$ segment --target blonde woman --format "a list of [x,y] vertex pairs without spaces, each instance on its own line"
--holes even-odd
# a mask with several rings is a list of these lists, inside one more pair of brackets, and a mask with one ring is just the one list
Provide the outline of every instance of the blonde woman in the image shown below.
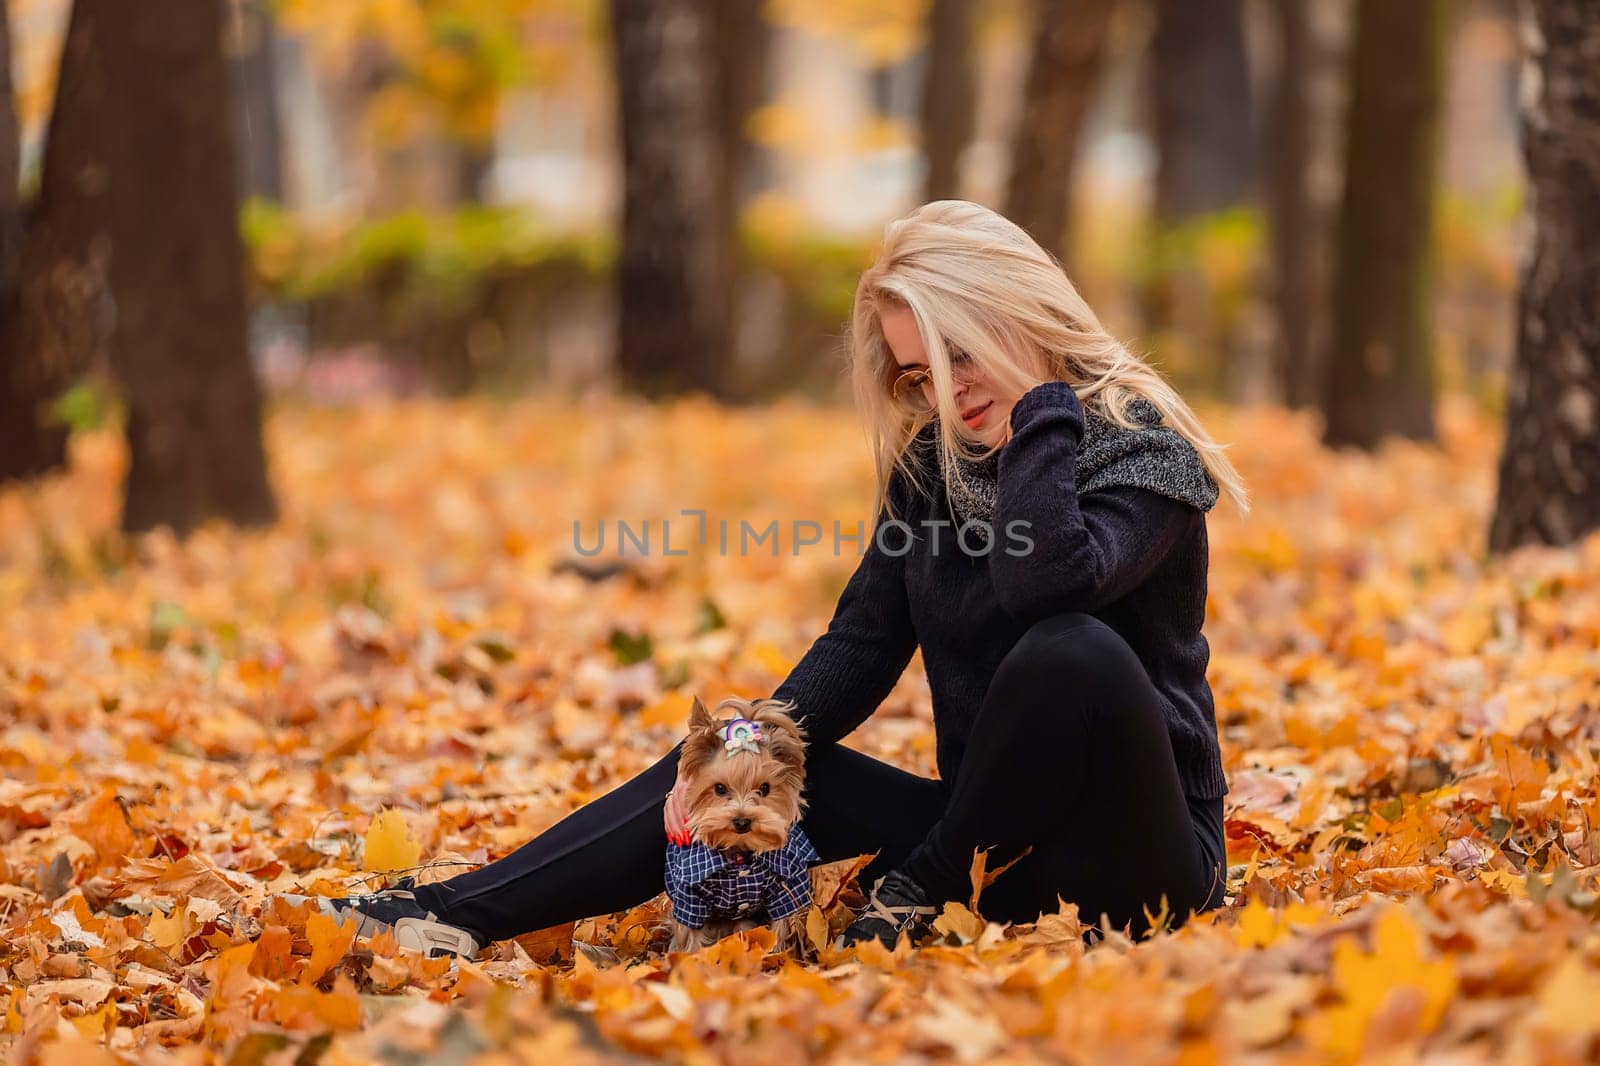
[[[864,878],[873,892],[843,940],[919,938],[944,901],[968,898],[974,850],[989,849],[988,869],[1019,859],[982,896],[986,915],[1026,922],[1068,900],[1086,920],[1141,932],[1164,909],[1173,924],[1222,902],[1225,864],[1222,801],[1226,789],[1206,668],[1207,513],[1222,494],[1247,507],[1241,479],[1180,396],[1105,330],[1056,262],[1015,224],[974,202],[931,202],[888,225],[878,258],[859,280],[852,319],[852,384],[878,457],[877,525],[826,629],[773,695],[794,702],[808,734],[808,808],[801,825],[824,861],[877,852]],[[497,939],[641,903],[663,890],[665,843],[688,841],[676,748],[648,770],[587,805],[505,858],[447,881],[324,902],[332,913],[360,915],[364,931],[393,926],[407,945],[470,953]],[[939,778],[921,778],[839,744],[882,702],[920,645],[932,696]]]

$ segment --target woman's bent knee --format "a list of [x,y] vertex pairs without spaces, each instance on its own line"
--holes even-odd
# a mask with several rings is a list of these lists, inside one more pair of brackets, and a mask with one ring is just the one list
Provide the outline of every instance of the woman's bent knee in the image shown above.
[[1045,670],[1058,681],[1063,675],[1096,676],[1137,668],[1142,672],[1137,657],[1121,636],[1103,621],[1084,612],[1062,612],[1031,624],[1001,662],[1000,669],[1032,671]]
[[[990,685],[985,714],[997,714],[1001,719],[1033,721],[1037,714],[1058,725],[1099,723],[1105,713],[1114,719],[1109,728],[1117,732],[1164,734],[1165,718],[1161,698],[1138,657],[1126,640],[1102,621],[1087,614],[1076,612],[1055,615],[1031,625],[1000,663]],[[1093,730],[1104,728],[1102,724],[1089,724]]]

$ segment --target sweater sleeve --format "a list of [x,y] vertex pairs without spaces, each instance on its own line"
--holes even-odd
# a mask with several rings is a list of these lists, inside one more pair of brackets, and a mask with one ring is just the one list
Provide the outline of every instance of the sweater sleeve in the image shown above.
[[1076,483],[1077,452],[1085,429],[1081,403],[1068,383],[1053,380],[1034,387],[1017,402],[1011,413],[1012,438],[999,453],[995,527],[1003,545],[990,556],[990,574],[1001,606],[1025,625],[1059,612],[1096,610],[1116,601],[1140,584],[1167,556],[1188,529],[1196,508],[1148,489],[1121,486],[1078,495]]
[[[839,598],[827,630],[817,638],[772,696],[795,702],[809,746],[836,742],[867,720],[900,678],[917,645],[904,579],[905,553],[893,554],[880,549],[875,533],[888,518],[887,509],[880,511],[877,524],[866,535],[866,550]],[[902,520],[909,514],[907,483],[898,469],[892,475],[888,491]],[[891,549],[898,550],[906,541],[896,532],[884,537]]]

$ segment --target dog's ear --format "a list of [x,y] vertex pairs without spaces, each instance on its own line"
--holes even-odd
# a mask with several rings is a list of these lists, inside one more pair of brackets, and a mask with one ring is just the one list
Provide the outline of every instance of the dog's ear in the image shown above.
[[720,746],[719,742],[713,733],[703,730],[698,730],[690,733],[683,743],[679,759],[679,776],[685,780],[690,780],[699,775],[715,758]]
[[694,695],[688,725],[691,732],[701,732],[710,730],[715,727],[715,723],[710,714],[698,695]]
[[693,699],[688,725],[689,731],[680,755],[679,776],[688,779],[694,777],[712,761],[722,743],[717,733],[717,724],[697,694]]

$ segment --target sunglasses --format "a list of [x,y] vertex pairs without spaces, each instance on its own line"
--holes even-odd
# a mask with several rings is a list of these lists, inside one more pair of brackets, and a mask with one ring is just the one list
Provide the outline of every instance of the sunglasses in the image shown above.
[[[931,368],[919,367],[900,372],[890,383],[890,392],[895,401],[918,413],[930,412],[936,407],[937,399],[934,389],[933,376]],[[953,377],[959,382],[969,384],[975,379],[978,373],[977,365],[969,353],[961,349],[950,346],[950,360]]]

